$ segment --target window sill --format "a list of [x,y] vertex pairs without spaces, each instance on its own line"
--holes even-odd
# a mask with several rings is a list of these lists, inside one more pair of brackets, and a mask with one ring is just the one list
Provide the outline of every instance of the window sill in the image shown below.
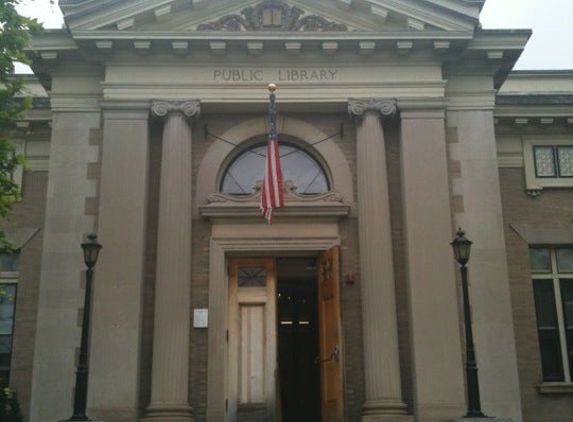
[[553,382],[545,382],[547,383],[538,384],[537,386],[539,394],[573,394],[573,383]]

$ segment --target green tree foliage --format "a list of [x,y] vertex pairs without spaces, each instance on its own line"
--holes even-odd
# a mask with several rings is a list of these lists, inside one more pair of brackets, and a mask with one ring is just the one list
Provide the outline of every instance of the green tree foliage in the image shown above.
[[16,395],[13,391],[5,387],[4,383],[0,381],[0,422],[23,422],[24,418]]
[[[41,26],[36,20],[21,16],[15,8],[22,0],[0,0],[0,218],[5,218],[9,216],[12,210],[12,204],[18,199],[20,194],[18,185],[12,180],[12,175],[16,167],[24,163],[24,157],[16,154],[15,147],[10,138],[14,121],[21,118],[23,112],[32,106],[31,98],[23,95],[24,77],[14,76],[14,62],[20,62],[28,64],[28,59],[25,55],[24,50],[29,44],[31,35],[41,30]],[[5,244],[4,233],[0,230],[0,243]]]

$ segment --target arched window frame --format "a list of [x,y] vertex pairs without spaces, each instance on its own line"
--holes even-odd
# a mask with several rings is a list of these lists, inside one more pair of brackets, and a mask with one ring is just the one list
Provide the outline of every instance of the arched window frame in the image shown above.
[[[311,197],[314,195],[320,195],[331,191],[333,183],[329,168],[324,159],[319,152],[310,145],[295,138],[288,136],[282,136],[279,142],[279,146],[289,146],[297,149],[303,152],[314,162],[324,178],[327,188],[323,191],[307,194],[303,192],[299,192],[299,194]],[[242,156],[252,150],[266,145],[267,140],[265,135],[261,135],[244,142],[238,146],[230,153],[222,164],[220,173],[218,179],[217,184],[219,192],[239,197],[244,195],[229,193],[224,191],[223,186],[225,178],[233,164]],[[255,191],[244,194],[247,195],[255,194]],[[289,181],[289,177],[285,176],[285,182]],[[263,182],[255,180],[253,186],[258,182]],[[284,171],[284,163],[283,165],[283,173]]]

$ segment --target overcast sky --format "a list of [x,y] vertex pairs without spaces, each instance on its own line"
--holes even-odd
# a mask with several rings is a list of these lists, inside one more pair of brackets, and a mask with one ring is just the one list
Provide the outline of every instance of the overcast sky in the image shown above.
[[[533,29],[533,34],[515,68],[520,70],[531,69],[573,69],[573,0],[487,0],[481,15],[481,21],[484,29]],[[44,23],[47,28],[57,28],[62,26],[61,14],[57,6],[50,5],[50,0],[24,0],[20,10],[24,14],[37,18]]]

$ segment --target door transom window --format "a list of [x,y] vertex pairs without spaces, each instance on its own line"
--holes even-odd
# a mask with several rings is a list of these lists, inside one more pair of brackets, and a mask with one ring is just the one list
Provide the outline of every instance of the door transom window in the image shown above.
[[[297,188],[296,192],[301,195],[311,195],[324,193],[329,191],[329,184],[325,173],[319,162],[306,151],[296,145],[281,143],[280,148],[281,165],[284,181],[292,181]],[[223,175],[220,188],[223,193],[234,195],[250,195],[256,192],[257,184],[263,181],[266,157],[266,144],[258,144],[245,150],[234,159],[226,169]]]

